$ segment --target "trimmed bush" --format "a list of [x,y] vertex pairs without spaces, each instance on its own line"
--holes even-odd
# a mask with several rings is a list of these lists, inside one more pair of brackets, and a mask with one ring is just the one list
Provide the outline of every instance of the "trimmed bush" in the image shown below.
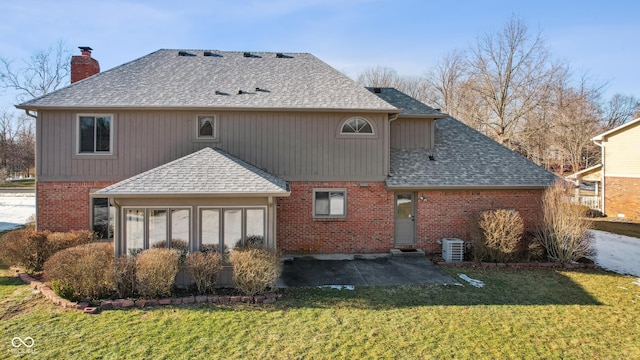
[[477,221],[480,232],[479,240],[474,245],[474,251],[476,260],[483,261],[508,262],[516,259],[518,251],[522,247],[521,243],[524,230],[524,223],[522,218],[517,211],[505,209],[498,209],[481,212]]
[[113,290],[113,271],[114,251],[112,243],[92,243],[61,250],[50,257],[44,265],[44,271],[45,279],[51,282],[57,294],[70,300],[96,300],[111,294]]
[[50,256],[59,251],[68,248],[92,242],[94,239],[94,233],[87,231],[73,231],[65,233],[51,233],[47,231],[38,232],[31,228],[11,231],[7,233],[0,238],[0,258],[6,263],[12,265],[17,265],[23,267],[26,272],[31,273],[42,271],[44,264]]
[[[177,239],[171,241],[171,249],[177,250],[179,252],[180,258],[179,260],[180,264],[183,264],[189,251],[188,243],[186,241]],[[167,248],[167,244],[164,240],[163,242],[158,242],[152,245],[151,248],[158,248],[163,249]]]
[[206,252],[198,252],[190,252],[186,258],[186,270],[194,281],[198,292],[202,294],[213,291],[218,276],[222,269],[222,256],[217,252],[208,251]]
[[90,231],[84,230],[73,230],[69,232],[57,232],[49,233],[47,239],[50,245],[51,252],[52,254],[58,251],[69,248],[81,245],[90,243],[95,241],[95,233]]
[[175,282],[175,278],[179,270],[179,263],[180,255],[179,251],[171,249],[153,248],[141,252],[136,259],[136,288],[141,296],[149,298],[170,296]]
[[115,259],[114,264],[114,285],[117,296],[123,298],[131,297],[135,294],[136,288],[136,261],[135,257],[124,255]]
[[237,289],[246,295],[254,295],[261,294],[274,285],[282,270],[282,265],[279,263],[277,254],[273,249],[253,247],[244,247],[234,249],[230,255],[230,260],[233,266],[233,281]]
[[28,273],[32,273],[41,271],[45,262],[53,252],[47,240],[48,231],[38,232],[32,229],[21,229],[8,232],[0,238],[0,257],[5,264],[21,266]]
[[543,199],[543,219],[542,224],[536,233],[537,240],[544,246],[549,260],[561,263],[570,263],[584,257],[595,255],[592,245],[592,237],[588,231],[592,223],[584,217],[584,208],[567,201],[570,197],[572,189],[567,183],[559,182],[546,190]]

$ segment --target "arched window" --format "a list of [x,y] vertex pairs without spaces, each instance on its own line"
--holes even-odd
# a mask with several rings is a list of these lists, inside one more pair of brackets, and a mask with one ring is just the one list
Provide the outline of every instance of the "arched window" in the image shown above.
[[361,117],[353,117],[346,120],[343,124],[341,130],[341,134],[359,134],[370,135],[374,134],[373,128],[371,124],[365,119]]

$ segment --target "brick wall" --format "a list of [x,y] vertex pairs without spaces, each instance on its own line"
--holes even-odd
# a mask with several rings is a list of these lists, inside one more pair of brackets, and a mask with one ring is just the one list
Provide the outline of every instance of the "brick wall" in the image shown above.
[[[541,201],[544,190],[444,190],[442,191],[419,191],[418,196],[418,219],[417,240],[419,247],[428,253],[441,253],[441,246],[435,241],[445,238],[453,237],[462,239],[466,241],[470,240],[470,222],[476,221],[478,215],[481,211],[500,208],[516,209],[524,219],[525,231],[533,231],[541,216]],[[419,200],[422,195],[425,200]]]
[[37,225],[39,230],[62,231],[67,231],[77,229],[89,229],[90,223],[90,199],[89,195],[91,189],[99,189],[112,184],[114,182],[37,182]]
[[[277,230],[278,247],[282,252],[295,254],[304,253],[366,253],[387,252],[392,248],[393,240],[393,193],[387,192],[383,182],[368,182],[368,187],[360,187],[360,182],[290,182],[291,194],[289,198],[282,198],[278,199]],[[312,215],[313,193],[313,188],[347,188],[347,219],[313,219]]]
[[634,221],[640,221],[640,178],[620,177],[613,177],[605,176],[605,211],[607,216],[615,218],[620,214],[624,214],[624,218]]
[[[358,182],[291,182],[291,197],[278,199],[278,226],[277,230],[278,246],[283,252],[292,254],[309,253],[370,253],[387,252],[394,247],[394,193],[387,191],[384,183],[368,183],[368,187],[360,187]],[[498,208],[513,208],[520,212],[524,219],[526,229],[533,230],[541,212],[541,204],[542,190],[457,190],[453,191],[421,191],[417,193],[417,213],[416,244],[413,248],[420,248],[429,253],[441,253],[441,246],[436,241],[446,237],[456,237],[469,240],[469,223],[480,211]],[[313,188],[347,188],[347,219],[312,219]],[[424,196],[424,200],[420,200],[420,195]]]

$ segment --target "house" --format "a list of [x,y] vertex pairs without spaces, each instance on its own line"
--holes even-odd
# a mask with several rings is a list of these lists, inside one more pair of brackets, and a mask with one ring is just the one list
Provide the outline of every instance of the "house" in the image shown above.
[[445,114],[391,88],[364,88],[310,54],[187,50],[160,50],[102,73],[87,47],[71,60],[77,76],[70,86],[16,106],[37,118],[37,228],[56,231],[90,228],[113,240],[117,254],[132,254],[158,244],[195,250],[210,247],[228,248],[255,238],[286,253],[380,253],[395,248],[440,253],[442,237],[468,238],[468,225],[479,211],[496,208],[514,208],[522,214],[527,228],[534,228],[541,212],[540,200],[543,190],[555,181],[554,175]]
[[632,121],[593,137],[592,141],[601,148],[601,164],[594,166],[572,175],[578,182],[591,181],[596,182],[596,190],[600,189],[598,196],[602,205],[601,211],[608,216],[629,219],[633,221],[640,221],[640,172],[640,123],[640,118]]

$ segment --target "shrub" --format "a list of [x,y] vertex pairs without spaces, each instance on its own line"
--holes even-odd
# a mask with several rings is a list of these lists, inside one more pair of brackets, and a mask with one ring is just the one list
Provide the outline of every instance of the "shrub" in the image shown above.
[[[189,251],[188,245],[187,241],[176,239],[171,241],[171,248],[178,251],[180,256],[179,259],[179,264],[183,264]],[[162,249],[167,248],[166,242],[162,241],[163,242],[158,242],[152,245],[151,248],[158,248]]]
[[22,229],[8,232],[0,238],[0,257],[4,263],[12,265],[18,265],[23,267],[26,272],[31,273],[41,271],[45,262],[51,254],[51,249],[47,241],[48,232],[38,232],[32,229]]
[[114,264],[114,286],[117,296],[121,298],[125,298],[133,296],[135,294],[136,286],[136,261],[135,257],[124,255],[115,259]]
[[481,212],[478,219],[479,234],[479,238],[476,244],[474,244],[474,250],[477,260],[483,260],[499,262],[507,262],[515,259],[520,249],[524,230],[524,223],[520,215],[517,211],[505,209],[498,209]]
[[61,250],[50,257],[44,265],[45,278],[53,284],[56,283],[58,288],[58,294],[71,300],[95,300],[111,294],[113,290],[113,271],[114,250],[112,243],[92,243]]
[[262,293],[270,287],[273,287],[282,270],[282,267],[278,260],[277,254],[274,250],[266,248],[247,247],[237,248],[230,253],[230,259],[233,266],[233,281],[237,289],[246,295],[254,295]]
[[569,202],[571,187],[564,183],[558,183],[546,190],[543,199],[543,217],[542,224],[536,233],[536,237],[545,248],[549,260],[561,263],[569,263],[584,257],[594,255],[594,251],[592,247],[592,238],[588,231],[591,224],[589,220],[584,217],[584,209]]
[[186,258],[186,267],[187,271],[196,284],[197,291],[202,294],[212,291],[217,280],[218,275],[222,269],[222,258],[220,253],[211,251],[203,252],[195,252],[189,253]]
[[69,248],[81,245],[90,243],[95,241],[95,233],[85,230],[74,230],[69,232],[55,232],[48,234],[47,240],[49,243],[52,254],[58,251]]
[[136,287],[140,295],[144,297],[159,297],[170,296],[175,282],[175,278],[179,270],[179,262],[180,254],[177,250],[157,248],[153,248],[141,252],[136,259]]

